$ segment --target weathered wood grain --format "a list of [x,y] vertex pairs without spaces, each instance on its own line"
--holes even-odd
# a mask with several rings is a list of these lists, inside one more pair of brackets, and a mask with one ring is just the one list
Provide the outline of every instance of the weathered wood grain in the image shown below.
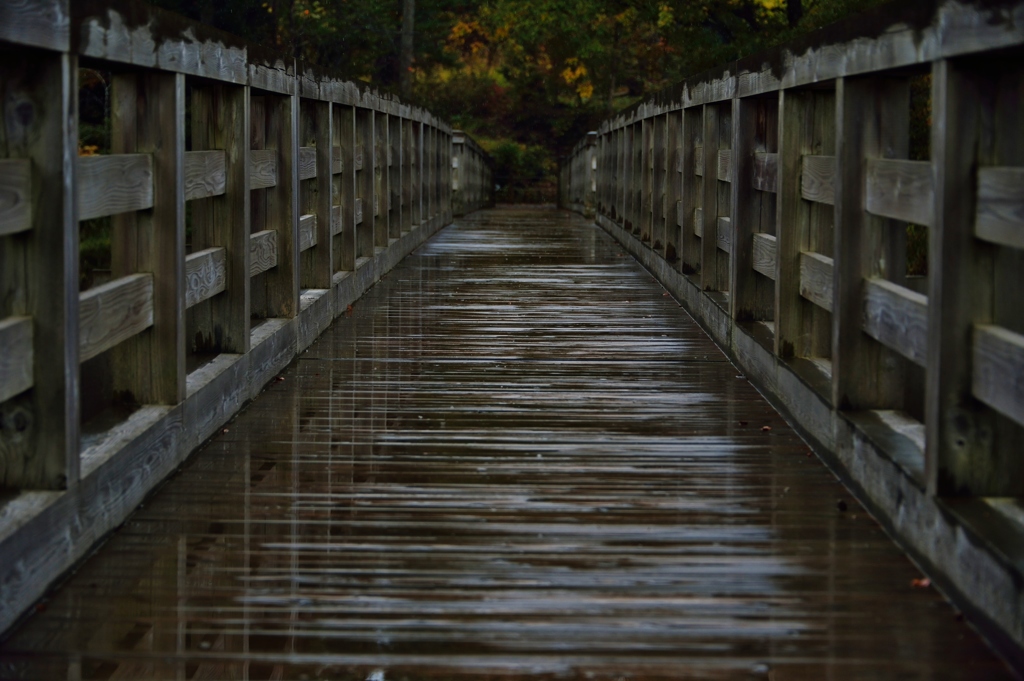
[[338,146],[331,147],[332,163],[331,161],[332,174],[339,174],[344,172],[344,163],[343,148]]
[[363,170],[363,160],[364,154],[363,143],[358,143],[360,144],[356,144],[353,161],[353,170],[358,171]]
[[266,230],[250,235],[250,276],[255,276],[276,266],[278,257],[278,232],[274,230]]
[[933,203],[932,170],[930,162],[887,159],[868,159],[867,164],[866,191],[866,210],[872,214],[927,226],[933,223]]
[[363,223],[363,211],[362,198],[355,198],[354,219],[356,225]]
[[68,51],[71,19],[66,1],[58,0],[10,0],[0,4],[0,40],[26,45],[36,48],[46,48],[59,51]]
[[333,236],[343,232],[343,213],[342,206],[336,205],[331,208],[331,235]]
[[225,290],[226,284],[226,250],[222,247],[210,248],[188,255],[185,262],[186,307],[191,307],[204,300],[208,299]]
[[317,244],[317,236],[316,232],[317,222],[317,216],[313,214],[305,214],[300,216],[299,221],[299,248],[300,252],[307,250]]
[[5,401],[32,387],[34,362],[33,345],[33,320],[29,317],[10,317],[0,320],[0,390],[0,403]]
[[703,238],[704,228],[704,212],[702,208],[694,208],[693,225],[693,233],[698,237]]
[[223,150],[212,150],[210,151],[190,151],[184,153],[184,169],[185,197],[186,201],[222,195],[225,191],[226,185],[226,156]]
[[694,174],[700,176],[704,176],[704,149],[703,145],[696,145],[693,150],[694,164]]
[[732,168],[732,149],[719,149],[717,159],[717,169],[716,176],[718,180],[731,183],[732,179],[731,167]]
[[1001,245],[1024,250],[1024,167],[989,167],[978,168],[977,207],[975,233],[978,238]]
[[154,280],[152,274],[133,274],[88,290],[80,294],[79,305],[79,357],[82,362],[92,358],[150,327],[153,323]]
[[975,325],[973,336],[972,363],[972,393],[978,399],[1024,427],[1024,336],[999,326],[991,325]]
[[773,193],[777,192],[778,153],[773,152],[755,152],[752,184],[754,189]]
[[250,151],[250,189],[262,189],[276,186],[278,182],[277,151],[272,149],[259,150],[255,149]]
[[809,201],[833,205],[835,201],[835,173],[836,167],[835,156],[805,155],[802,160],[801,187],[802,197]]
[[731,218],[727,217],[720,217],[717,219],[716,242],[717,248],[727,253],[731,253],[732,249],[732,229]]
[[888,347],[921,366],[925,366],[927,355],[928,315],[928,302],[927,297],[890,281],[878,278],[871,278],[865,281],[863,309],[863,328],[866,333]]
[[298,179],[301,181],[317,177],[316,147],[300,147],[298,151]]
[[777,258],[776,251],[777,241],[775,236],[767,234],[755,233],[753,236],[753,269],[772,280],[776,280],[776,262]]
[[833,274],[834,266],[833,259],[817,253],[804,251],[800,255],[800,295],[827,311],[831,312],[833,308]]
[[84,220],[151,208],[153,204],[153,162],[150,154],[129,153],[86,157],[79,157],[77,161],[78,187],[77,196],[79,220]]
[[30,229],[32,225],[32,189],[31,185],[32,169],[32,161],[27,159],[0,159],[0,236],[13,234]]

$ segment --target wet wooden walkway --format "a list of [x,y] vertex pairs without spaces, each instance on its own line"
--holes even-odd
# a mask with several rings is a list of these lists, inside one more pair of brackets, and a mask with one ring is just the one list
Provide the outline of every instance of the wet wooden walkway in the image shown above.
[[565,212],[505,209],[474,214],[442,232],[376,287],[208,445],[0,646],[0,679],[426,679],[553,678],[586,679],[991,679],[1006,676],[1005,668],[933,589],[910,587],[921,576],[799,439],[666,293],[600,230]]

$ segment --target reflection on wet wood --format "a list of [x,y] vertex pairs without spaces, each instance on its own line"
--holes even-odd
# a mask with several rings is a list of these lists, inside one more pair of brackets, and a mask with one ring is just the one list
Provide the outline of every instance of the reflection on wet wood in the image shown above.
[[1003,678],[1005,669],[935,591],[909,587],[919,573],[674,301],[600,230],[560,212],[498,210],[474,214],[441,233],[376,286],[158,493],[21,628],[0,646],[0,677],[9,678],[482,679],[486,678],[647,679],[924,679]]

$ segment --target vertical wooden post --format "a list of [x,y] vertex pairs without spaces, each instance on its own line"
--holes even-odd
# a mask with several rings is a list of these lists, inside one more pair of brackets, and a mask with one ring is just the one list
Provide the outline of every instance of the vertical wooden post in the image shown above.
[[832,356],[833,379],[832,400],[836,409],[851,410],[901,407],[902,401],[902,358],[864,333],[862,308],[865,277],[886,276],[887,220],[867,214],[864,208],[867,160],[871,157],[905,158],[908,144],[909,92],[906,80],[863,78],[841,78],[837,85],[837,139],[835,197],[835,239]]
[[0,487],[28,489],[72,489],[78,484],[80,465],[79,438],[79,357],[78,326],[79,246],[74,174],[77,157],[77,60],[73,55],[20,48],[0,56],[5,102],[5,156],[30,163],[30,224],[25,231],[0,236],[0,286],[6,295],[0,297],[0,321],[9,316],[31,317],[32,388],[0,403]]
[[373,209],[372,205],[374,188],[373,173],[373,111],[365,108],[357,108],[356,113],[356,148],[354,165],[357,177],[357,202],[359,207],[356,211],[356,259],[374,256]]
[[353,106],[336,105],[334,109],[335,129],[334,127],[335,144],[340,148],[342,163],[342,171],[340,181],[341,232],[337,235],[338,243],[335,265],[338,271],[354,271],[357,251],[355,212],[355,204],[358,193],[355,157],[356,147],[356,113]]
[[115,391],[126,393],[139,404],[176,404],[185,398],[185,296],[184,273],[185,257],[184,164],[185,83],[183,74],[148,72],[114,77],[112,103],[112,150],[116,153],[150,153],[153,165],[153,209],[114,216],[112,220],[112,271],[115,278],[141,272],[151,272],[154,278],[153,326],[113,348],[113,379]]
[[717,104],[706,104],[703,108],[704,113],[703,124],[703,207],[702,211],[703,221],[701,228],[701,272],[700,285],[704,291],[717,290],[718,275],[717,220],[719,214],[718,197],[718,162],[720,117]]
[[403,215],[402,189],[403,185],[403,156],[401,119],[396,115],[388,115],[389,140],[388,165],[389,178],[388,201],[388,212],[389,238],[398,238],[402,235]]
[[665,241],[664,256],[669,263],[676,263],[680,254],[680,239],[679,202],[681,198],[682,182],[680,170],[682,161],[681,145],[682,141],[681,132],[683,111],[669,113],[666,117],[666,133],[665,137],[666,153],[664,216],[665,220]]
[[731,206],[731,230],[730,305],[732,318],[737,321],[747,321],[766,318],[763,301],[758,297],[757,275],[753,268],[753,236],[760,222],[760,198],[753,186],[754,166],[754,155],[756,150],[758,109],[762,101],[737,98],[732,99],[733,115]]
[[653,130],[652,145],[653,168],[652,173],[652,213],[651,246],[655,251],[664,257],[665,251],[666,222],[665,217],[666,178],[666,128],[667,114],[662,114],[652,119]]
[[654,118],[644,118],[639,124],[642,145],[640,151],[639,203],[640,209],[637,223],[639,227],[641,240],[650,246],[652,242],[652,225],[653,173],[654,164],[653,151],[653,134]]
[[333,258],[331,221],[333,200],[332,149],[333,130],[332,107],[329,101],[307,100],[306,106],[312,108],[315,143],[317,175],[314,181],[307,181],[305,196],[306,203],[305,210],[316,214],[316,227],[317,245],[309,250],[308,272],[303,272],[302,287],[321,289],[331,288],[334,269]]
[[265,272],[265,302],[261,306],[255,294],[252,301],[257,316],[291,318],[299,312],[298,177],[298,95],[285,96],[267,95],[263,98],[265,115],[265,143],[267,148],[276,151],[277,174],[276,185],[266,189],[265,214],[266,228],[277,231],[277,264]]
[[[683,111],[681,139],[682,169],[681,202],[681,239],[680,243],[681,255],[680,270],[687,275],[694,275],[700,272],[702,257],[702,238],[697,236],[698,227],[703,228],[703,175],[697,176],[698,157],[697,151],[699,146],[703,155],[703,107],[694,107]],[[701,173],[703,173],[703,162],[701,161]]]
[[250,146],[249,136],[250,118],[249,91],[247,87],[215,83],[194,87],[192,93],[192,148],[198,150],[223,150],[225,155],[225,191],[223,195],[193,201],[191,206],[193,251],[214,247],[225,247],[226,282],[224,291],[199,305],[194,316],[195,336],[191,341],[196,351],[211,352],[246,353],[250,346],[250,253],[249,244],[250,202],[249,198]]
[[403,211],[402,216],[402,232],[408,232],[415,223],[413,212],[414,180],[415,161],[414,157],[415,147],[413,136],[413,121],[407,117],[402,119],[402,145],[403,149],[402,196]]
[[[389,232],[387,207],[386,202],[388,189],[387,156],[388,135],[387,114],[376,110],[372,113],[373,121],[373,143],[371,149],[371,155],[373,166],[373,189],[371,205],[372,211],[372,219],[375,248],[382,248],[388,246],[388,236]],[[386,104],[383,100],[377,99],[376,106],[382,106]]]
[[[926,476],[929,493],[938,495],[1009,496],[1021,494],[1022,465],[1019,448],[996,442],[1000,430],[997,415],[973,398],[971,339],[974,325],[993,321],[996,293],[994,285],[996,247],[975,238],[978,160],[992,165],[1020,163],[1020,159],[1001,158],[998,150],[989,149],[1000,144],[998,124],[993,125],[994,115],[982,107],[994,107],[996,85],[984,82],[986,76],[950,59],[934,63],[932,78],[932,163],[934,182],[933,223],[929,241],[928,345],[926,403]],[[978,159],[978,149],[990,158]],[[979,142],[986,133],[993,138]]]

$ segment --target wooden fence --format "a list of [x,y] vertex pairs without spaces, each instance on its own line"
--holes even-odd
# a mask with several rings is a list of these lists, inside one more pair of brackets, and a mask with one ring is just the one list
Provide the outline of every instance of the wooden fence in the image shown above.
[[561,170],[562,205],[593,216],[666,284],[752,381],[775,401],[909,551],[1003,648],[1018,656],[1024,640],[1024,217],[1024,5],[945,2],[891,5],[764,56],[732,63],[683,83],[609,120],[579,143]]
[[[0,631],[6,628],[55,579],[123,520],[146,495],[384,273],[452,217],[452,130],[428,112],[141,3],[27,0],[0,3],[0,88],[4,105],[0,152],[0,486],[9,490],[0,503]],[[103,73],[108,82],[110,148],[102,155],[80,156],[78,97],[81,67]],[[109,219],[110,281],[79,290],[80,223]],[[487,168],[479,147],[467,141],[458,150],[464,167]],[[475,189],[464,211],[486,201],[486,184]]]

